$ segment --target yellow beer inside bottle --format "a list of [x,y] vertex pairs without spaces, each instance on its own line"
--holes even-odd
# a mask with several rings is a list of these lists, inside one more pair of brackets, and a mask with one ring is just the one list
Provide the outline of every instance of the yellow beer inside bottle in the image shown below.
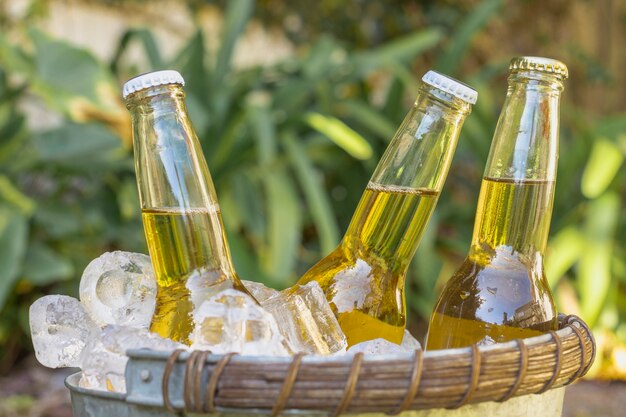
[[[376,338],[384,338],[397,344],[402,341],[406,320],[404,289],[406,271],[432,214],[449,168],[462,124],[476,98],[476,93],[468,87],[440,74],[428,72],[415,104],[404,120],[385,152],[364,192],[349,226],[339,246],[305,273],[298,282],[301,286],[313,280],[320,284],[347,338],[348,346]],[[437,85],[453,86],[452,92],[439,89]]]
[[132,116],[135,164],[145,234],[157,281],[157,302],[150,330],[160,335],[184,343],[189,343],[189,335],[193,330],[192,311],[202,302],[221,289],[232,288],[248,293],[238,277],[233,267],[213,183],[196,134],[187,115],[180,74],[168,70],[142,76],[150,79],[140,83],[126,83],[138,88],[124,98]]
[[484,178],[478,205],[477,220],[478,235],[473,243],[470,254],[451,279],[440,298],[440,310],[434,310],[428,333],[427,349],[436,349],[463,347],[479,342],[502,342],[524,337],[531,337],[556,328],[556,309],[548,290],[549,286],[544,273],[542,255],[535,250],[545,245],[552,206],[554,181],[513,181]]
[[550,59],[529,57],[513,59],[506,101],[499,119],[481,187],[471,247],[468,256],[446,284],[436,304],[430,322],[426,344],[428,350],[464,347],[476,343],[485,345],[526,337],[536,336],[557,327],[557,312],[544,271],[544,255],[548,237],[554,194],[558,145],[558,120],[559,100],[567,70],[562,63]]
[[381,185],[369,182],[341,245],[311,269],[306,276],[314,277],[323,288],[327,288],[327,298],[332,301],[340,325],[346,334],[349,346],[370,338],[373,334],[396,343],[401,343],[405,326],[404,295],[404,274],[418,242],[433,211],[439,194],[436,190]]

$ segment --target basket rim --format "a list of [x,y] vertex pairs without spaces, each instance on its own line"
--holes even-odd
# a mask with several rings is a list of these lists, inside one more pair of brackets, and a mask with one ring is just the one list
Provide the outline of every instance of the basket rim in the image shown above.
[[[142,349],[128,351],[129,361],[126,372],[128,391],[125,402],[163,407],[174,413],[254,410],[275,416],[283,412],[329,413],[334,416],[346,413],[366,413],[371,412],[393,414],[409,410],[451,408],[487,401],[504,401],[510,398],[544,391],[569,384],[587,372],[595,357],[595,341],[587,325],[579,317],[559,315],[559,329],[542,335],[489,346],[473,346],[464,348],[370,356],[362,353],[332,356],[298,355],[287,357],[225,355],[199,351],[160,352]],[[154,365],[159,367],[152,381],[144,381],[138,376],[141,370]],[[150,396],[140,394],[147,386],[152,389]]]

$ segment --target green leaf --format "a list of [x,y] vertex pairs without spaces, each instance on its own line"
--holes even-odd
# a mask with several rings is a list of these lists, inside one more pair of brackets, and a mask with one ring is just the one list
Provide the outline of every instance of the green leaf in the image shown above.
[[119,210],[122,219],[127,220],[136,219],[140,218],[140,205],[138,192],[136,178],[129,178],[121,182],[121,183],[117,189],[117,193],[116,193]]
[[52,162],[69,167],[92,168],[97,166],[110,168],[110,163],[127,157],[119,139],[106,128],[98,124],[82,124],[68,123],[58,128],[36,135],[33,139],[33,144],[41,161],[48,163]]
[[262,178],[266,193],[265,201],[268,220],[268,235],[267,246],[263,252],[262,263],[264,272],[286,284],[294,272],[298,251],[300,246],[301,228],[301,211],[297,195],[289,176],[283,171],[274,169],[263,174]]
[[19,276],[21,267],[26,251],[28,232],[28,223],[26,217],[16,210],[4,205],[0,205],[0,310],[1,310],[16,280]]
[[13,184],[9,178],[3,175],[0,175],[0,199],[16,208],[25,216],[29,217],[35,209],[36,205],[35,201],[26,195]]
[[93,115],[98,111],[114,112],[119,118],[124,110],[119,104],[119,89],[108,68],[85,49],[77,48],[66,42],[53,39],[41,32],[33,29],[29,32],[35,47],[36,74],[33,78],[31,86],[32,90],[46,101],[49,106],[69,114],[76,120],[82,120]]
[[71,262],[43,244],[35,242],[28,247],[22,274],[26,280],[36,285],[47,285],[55,282],[72,278],[74,271],[73,266]]
[[113,72],[117,72],[120,59],[133,40],[138,40],[142,46],[152,70],[159,70],[165,68],[157,44],[151,31],[145,28],[133,28],[126,31],[123,35],[113,56],[111,67]]
[[385,65],[410,62],[415,59],[417,55],[437,45],[442,38],[442,33],[439,29],[433,28],[429,28],[395,40],[373,50],[366,52],[357,53],[353,55],[353,66],[357,74],[364,74]]
[[29,56],[21,49],[11,43],[6,35],[6,31],[2,34],[0,34],[0,64],[6,69],[23,75],[32,76],[35,72],[35,65],[33,57]]
[[370,130],[386,141],[390,141],[395,134],[396,128],[392,122],[383,115],[381,114],[379,110],[375,109],[365,102],[353,100],[350,100],[342,102],[341,107],[345,107],[348,114]]
[[275,158],[277,154],[277,147],[275,127],[269,111],[269,103],[270,97],[267,92],[259,91],[255,91],[250,94],[247,99],[248,116],[252,131],[257,143],[257,152],[258,160],[260,165],[266,165],[272,162]]
[[362,160],[368,159],[372,157],[373,151],[369,143],[362,136],[338,119],[331,116],[327,116],[317,113],[308,113],[305,117],[306,122],[314,129],[327,137],[331,140],[338,146],[355,158]]
[[589,209],[586,216],[585,229],[586,246],[580,260],[578,275],[578,281],[582,314],[586,322],[593,327],[601,312],[611,284],[611,262],[613,251],[613,241],[620,212],[620,199],[616,193],[607,193],[589,203]]
[[232,177],[229,188],[233,195],[234,202],[236,203],[236,210],[239,218],[249,233],[258,240],[262,239],[266,229],[266,220],[261,185],[259,180],[250,176],[247,172],[243,171]]
[[293,132],[288,132],[283,136],[284,143],[293,168],[304,192],[307,204],[310,209],[320,240],[322,253],[330,253],[336,246],[339,241],[339,232],[337,224],[329,197],[325,190],[319,174],[315,169],[302,146],[296,139]]
[[489,20],[499,9],[504,0],[486,0],[479,4],[464,20],[453,35],[450,44],[447,48],[443,49],[443,54],[440,55],[435,68],[444,73],[453,75],[457,73],[458,66],[465,54],[474,36]]
[[602,194],[608,187],[619,171],[624,161],[624,157],[619,147],[609,140],[603,138],[599,138],[594,141],[589,158],[583,172],[581,187],[583,195],[589,198],[595,198]]
[[237,40],[244,30],[247,22],[252,14],[254,3],[252,0],[230,0],[227,4],[224,21],[220,47],[218,53],[212,81],[215,88],[223,83],[226,76],[230,71],[233,51]]
[[585,249],[585,239],[582,233],[576,227],[572,226],[560,231],[549,241],[548,253],[545,263],[545,272],[551,287],[554,288],[557,283],[565,274],[579,259]]
[[410,265],[411,273],[417,280],[417,285],[419,292],[416,297],[411,298],[412,304],[412,308],[419,313],[422,318],[427,319],[432,311],[437,297],[431,296],[424,297],[425,294],[431,294],[434,290],[436,282],[443,265],[441,258],[437,255],[436,248],[436,243],[439,220],[436,212],[430,220],[427,225],[416,253]]
[[210,99],[209,92],[209,79],[208,81],[209,72],[205,66],[205,48],[204,37],[202,32],[199,28],[195,34],[183,48],[178,53],[174,59],[168,64],[170,67],[179,68],[185,80],[185,89],[188,96],[194,96],[197,101],[207,105]]

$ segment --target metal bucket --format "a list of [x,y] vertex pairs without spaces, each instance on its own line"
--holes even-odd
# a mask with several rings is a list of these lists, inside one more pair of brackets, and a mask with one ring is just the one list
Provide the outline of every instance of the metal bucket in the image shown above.
[[[74,417],[159,417],[196,416],[200,414],[182,412],[176,413],[169,412],[164,408],[161,382],[164,374],[165,362],[162,356],[149,351],[129,351],[130,359],[126,369],[127,393],[116,393],[92,390],[79,387],[80,373],[70,375],[66,380],[66,385],[70,391]],[[549,417],[561,417],[565,387],[548,390],[542,394],[534,394],[515,397],[504,402],[486,402],[467,405],[455,410],[437,409],[403,412],[403,417],[524,417],[538,416]],[[179,409],[184,406],[183,377],[182,372],[172,372],[170,379],[171,390],[169,396],[172,405]],[[228,417],[264,415],[270,414],[267,410],[253,410],[219,409],[213,414]],[[319,416],[325,414],[303,410],[285,410],[282,414]],[[384,417],[385,413],[370,413],[358,415],[374,417]]]

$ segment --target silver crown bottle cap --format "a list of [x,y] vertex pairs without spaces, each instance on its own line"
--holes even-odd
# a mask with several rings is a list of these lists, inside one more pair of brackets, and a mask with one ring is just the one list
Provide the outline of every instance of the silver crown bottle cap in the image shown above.
[[458,98],[472,105],[476,103],[478,94],[474,89],[454,79],[434,71],[430,70],[422,78],[423,82],[439,89],[448,94]]
[[127,81],[123,87],[123,97],[124,99],[131,94],[144,89],[161,85],[174,84],[179,84],[184,86],[185,83],[183,78],[179,72],[174,70],[164,70],[147,73],[137,76]]

